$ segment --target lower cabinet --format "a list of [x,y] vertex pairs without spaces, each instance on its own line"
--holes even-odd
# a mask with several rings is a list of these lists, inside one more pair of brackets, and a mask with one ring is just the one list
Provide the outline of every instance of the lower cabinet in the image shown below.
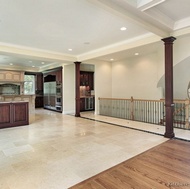
[[35,101],[35,108],[40,108],[44,106],[43,100],[43,96],[36,96]]
[[84,98],[80,98],[80,111],[87,111],[94,110],[94,108],[95,98],[93,97],[82,97]]
[[85,98],[80,98],[80,111],[85,111]]
[[1,111],[0,118],[0,128],[12,127],[16,126],[27,125],[29,124],[29,113],[28,102],[2,102],[4,103],[0,103],[0,113]]

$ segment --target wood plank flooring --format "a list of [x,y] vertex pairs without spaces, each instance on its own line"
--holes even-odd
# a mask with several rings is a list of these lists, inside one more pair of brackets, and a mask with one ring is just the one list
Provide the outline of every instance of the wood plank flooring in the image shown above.
[[107,170],[78,184],[69,189],[164,189],[168,188],[177,189],[190,189],[190,142],[182,141],[173,139],[168,141],[149,150],[122,163]]

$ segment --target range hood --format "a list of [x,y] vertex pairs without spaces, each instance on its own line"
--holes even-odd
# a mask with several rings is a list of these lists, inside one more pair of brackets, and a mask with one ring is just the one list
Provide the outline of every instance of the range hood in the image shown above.
[[20,95],[21,91],[21,87],[19,83],[18,84],[12,83],[2,83],[4,84],[0,84],[0,95]]

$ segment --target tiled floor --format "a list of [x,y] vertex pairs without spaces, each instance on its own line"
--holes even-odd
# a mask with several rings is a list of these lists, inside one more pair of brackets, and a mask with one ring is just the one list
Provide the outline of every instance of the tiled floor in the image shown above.
[[[0,189],[65,189],[100,172],[153,147],[167,140],[167,139],[162,136],[120,127],[113,126],[113,125],[86,119],[82,118],[76,118],[70,115],[66,115],[46,110],[40,109],[35,111],[37,112],[30,117],[30,125],[0,130]],[[128,121],[130,126],[136,124],[136,126],[141,125],[140,123],[133,123]],[[87,116],[95,116],[92,113]],[[120,120],[122,125],[124,120]],[[113,120],[110,118],[103,118],[106,119]]]

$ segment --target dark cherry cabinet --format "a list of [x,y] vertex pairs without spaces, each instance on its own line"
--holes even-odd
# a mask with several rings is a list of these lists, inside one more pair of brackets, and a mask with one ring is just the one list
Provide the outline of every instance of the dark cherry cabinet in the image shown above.
[[90,72],[89,71],[88,77],[90,90],[94,90],[94,73]]
[[28,102],[2,102],[4,103],[0,103],[0,113],[1,111],[0,118],[0,128],[12,127],[16,126],[27,125],[29,124],[29,113]]
[[35,108],[39,108],[43,107],[43,96],[36,96],[35,101]]
[[56,68],[52,70],[48,70],[44,72],[43,71],[44,82],[47,82],[56,81],[56,83],[62,83],[62,67],[60,68]]
[[43,74],[41,73],[36,73],[36,93],[35,104],[35,108],[39,108],[43,107]]
[[80,98],[80,111],[85,111],[85,98]]
[[84,97],[80,98],[80,111],[89,111],[94,110],[95,106],[94,108],[95,104],[95,98],[91,96],[87,96],[89,97]]
[[94,90],[94,72],[89,72],[81,71],[80,74],[80,86],[89,86],[90,88],[90,90]]
[[37,73],[36,76],[36,90],[43,91],[43,74],[41,73]]
[[56,73],[56,82],[58,83],[62,83],[62,70],[58,70]]

